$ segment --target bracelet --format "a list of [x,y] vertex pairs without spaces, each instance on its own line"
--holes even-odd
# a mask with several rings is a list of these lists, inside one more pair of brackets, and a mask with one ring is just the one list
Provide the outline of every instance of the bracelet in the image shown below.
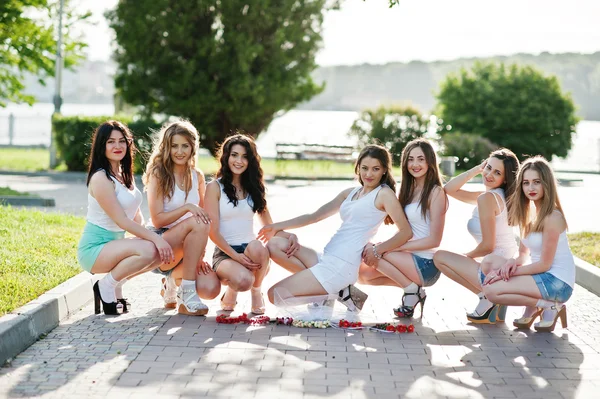
[[376,249],[376,245],[374,244],[372,247],[373,255],[378,259],[382,259],[382,255],[378,253]]

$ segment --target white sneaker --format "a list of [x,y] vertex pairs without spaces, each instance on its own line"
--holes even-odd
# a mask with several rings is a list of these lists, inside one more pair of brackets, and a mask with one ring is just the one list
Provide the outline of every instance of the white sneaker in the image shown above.
[[176,307],[177,299],[177,287],[174,279],[170,277],[162,277],[162,288],[160,293],[163,298],[164,302],[164,307],[172,309]]
[[199,298],[195,289],[184,289],[180,287],[177,291],[177,309],[179,314],[182,314],[194,316],[202,316],[208,314],[208,306],[204,304],[200,298]]

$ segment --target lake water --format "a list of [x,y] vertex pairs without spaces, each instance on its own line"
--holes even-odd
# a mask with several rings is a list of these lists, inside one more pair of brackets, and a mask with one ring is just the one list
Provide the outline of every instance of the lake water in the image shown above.
[[[257,143],[260,154],[264,157],[275,157],[275,144],[279,142],[298,143],[315,143],[329,145],[355,145],[355,139],[348,136],[347,132],[359,113],[355,112],[321,111],[294,110],[277,117],[271,124],[268,130],[259,136]],[[50,120],[53,110],[53,105],[48,103],[39,103],[32,106],[12,104],[0,109],[0,144],[9,144],[9,115],[14,114],[14,130],[13,144],[22,145],[50,145]],[[555,169],[564,171],[600,172],[600,121],[583,121],[578,124],[572,148],[566,159],[554,159],[553,164]],[[87,115],[91,116],[112,115],[115,108],[110,104],[64,104],[62,108],[63,115]]]

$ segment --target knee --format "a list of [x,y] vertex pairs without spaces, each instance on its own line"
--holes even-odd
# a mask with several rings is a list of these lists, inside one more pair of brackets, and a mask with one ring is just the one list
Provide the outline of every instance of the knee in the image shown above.
[[151,263],[160,259],[158,251],[153,243],[149,241],[144,241],[141,245],[138,253],[141,258],[147,261],[147,263]]
[[198,223],[195,217],[191,217],[186,220],[188,224],[191,231],[191,232],[208,236],[210,228],[210,225],[203,222]]
[[216,281],[201,281],[197,286],[198,295],[203,299],[210,300],[215,299],[220,293],[221,289],[221,285],[217,278]]
[[281,240],[283,240],[279,237],[274,237],[266,243],[266,248],[269,253],[271,257],[277,256],[282,250],[281,245]]
[[500,294],[498,290],[494,288],[493,289],[493,285],[487,285],[483,287],[483,290],[484,294],[489,301],[493,303],[498,303],[499,298]]
[[254,283],[254,275],[249,272],[240,275],[235,278],[230,280],[230,286],[234,285],[235,290],[241,292],[250,290],[250,289]]
[[246,249],[250,257],[255,260],[264,260],[269,258],[269,251],[259,240],[254,240],[248,244]]

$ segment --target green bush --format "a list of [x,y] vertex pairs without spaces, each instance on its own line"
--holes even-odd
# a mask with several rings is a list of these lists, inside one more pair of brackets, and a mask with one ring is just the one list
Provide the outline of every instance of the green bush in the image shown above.
[[53,116],[52,125],[52,132],[56,145],[58,157],[66,162],[68,171],[86,171],[89,154],[91,147],[91,137],[95,128],[105,121],[111,119],[116,119],[126,124],[133,133],[136,146],[139,151],[135,158],[134,173],[142,173],[145,167],[152,144],[151,138],[152,134],[152,130],[156,130],[160,129],[160,124],[154,121],[148,120],[133,120],[127,117],[91,116]]
[[498,148],[498,146],[494,144],[486,138],[472,134],[467,134],[456,132],[444,134],[441,139],[441,156],[454,156],[458,158],[456,165],[456,169],[466,170],[474,167],[487,158],[490,152]]

